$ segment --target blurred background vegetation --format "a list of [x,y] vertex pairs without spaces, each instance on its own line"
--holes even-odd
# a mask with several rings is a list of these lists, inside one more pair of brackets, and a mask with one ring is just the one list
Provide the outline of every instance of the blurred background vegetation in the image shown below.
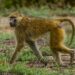
[[75,5],[75,0],[0,0],[0,15],[4,15],[5,16],[13,11],[18,10],[26,14],[35,16],[37,16],[35,15],[40,16],[40,11],[42,15],[43,14],[47,16],[50,16],[48,14],[48,10],[50,15],[59,14],[60,16],[61,13],[72,14],[74,15],[75,9],[74,11]]
[[51,8],[56,7],[54,8],[58,7],[62,8],[67,7],[71,7],[75,6],[75,0],[0,0],[0,9],[7,8],[8,8],[8,9],[13,7],[16,8],[20,7],[24,7],[37,6],[38,7],[47,5],[50,9]]

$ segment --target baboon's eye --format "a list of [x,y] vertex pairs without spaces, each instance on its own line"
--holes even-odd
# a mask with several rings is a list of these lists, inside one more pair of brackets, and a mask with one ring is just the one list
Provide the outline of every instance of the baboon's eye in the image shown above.
[[11,20],[15,20],[17,18],[15,16],[11,16],[10,19]]
[[17,18],[15,16],[11,16],[10,18]]
[[16,17],[12,16],[10,18],[10,22],[11,20],[15,22],[16,22]]
[[10,25],[11,27],[15,27],[16,25],[16,21],[17,23],[16,17],[12,17],[14,16],[10,17]]

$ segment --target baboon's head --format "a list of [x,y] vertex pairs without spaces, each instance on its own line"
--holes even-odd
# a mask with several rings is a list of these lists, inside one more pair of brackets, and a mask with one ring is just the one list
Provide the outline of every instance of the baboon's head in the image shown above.
[[11,27],[16,27],[17,23],[20,21],[21,21],[23,15],[18,12],[15,12],[9,15],[9,23]]

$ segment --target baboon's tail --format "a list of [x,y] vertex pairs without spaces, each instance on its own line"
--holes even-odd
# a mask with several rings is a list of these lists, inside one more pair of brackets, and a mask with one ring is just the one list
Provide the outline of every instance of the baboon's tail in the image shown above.
[[69,45],[71,45],[73,41],[75,32],[75,28],[74,23],[70,20],[72,19],[66,18],[61,18],[60,21],[62,22],[67,21],[71,24],[72,28],[72,32],[71,39]]

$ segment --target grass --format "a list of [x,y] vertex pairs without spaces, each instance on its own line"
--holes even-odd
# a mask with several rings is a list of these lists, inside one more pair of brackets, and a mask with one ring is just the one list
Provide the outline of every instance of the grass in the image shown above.
[[[41,68],[31,67],[31,68],[26,65],[29,61],[32,61],[37,60],[37,59],[33,53],[30,48],[23,49],[20,53],[18,57],[19,57],[17,61],[20,61],[16,63],[17,64],[11,65],[7,62],[10,60],[11,55],[15,48],[14,44],[10,45],[11,44],[8,45],[7,43],[3,44],[1,43],[0,45],[0,49],[2,49],[6,52],[1,52],[0,55],[0,72],[9,72],[22,75],[63,75],[64,72],[64,75],[70,75],[70,70],[68,69],[63,70],[63,73],[59,73],[61,72],[54,70],[49,69],[51,68],[45,68],[47,67]],[[0,42],[2,42],[6,41],[6,39],[11,39],[9,40],[14,39],[12,40],[16,39],[13,37],[15,36],[7,33],[5,33],[7,34],[3,33],[1,34],[0,35]],[[43,47],[41,50],[44,51],[46,50],[47,51],[50,49],[46,48]],[[74,42],[72,46],[74,47]],[[75,68],[74,69],[75,71]]]

